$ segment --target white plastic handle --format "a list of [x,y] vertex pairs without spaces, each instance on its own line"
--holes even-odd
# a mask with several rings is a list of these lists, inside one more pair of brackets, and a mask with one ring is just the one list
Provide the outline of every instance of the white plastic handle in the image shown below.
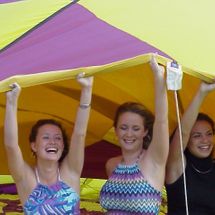
[[173,61],[174,62],[167,62],[167,86],[168,90],[177,90],[181,89],[182,85],[182,78],[183,74],[182,70],[181,65],[180,65]]

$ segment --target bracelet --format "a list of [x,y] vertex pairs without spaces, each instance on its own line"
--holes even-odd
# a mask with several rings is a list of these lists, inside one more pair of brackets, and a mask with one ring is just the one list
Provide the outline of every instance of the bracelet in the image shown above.
[[90,107],[92,105],[89,103],[82,103],[84,104],[80,104],[79,106],[81,109],[85,109]]

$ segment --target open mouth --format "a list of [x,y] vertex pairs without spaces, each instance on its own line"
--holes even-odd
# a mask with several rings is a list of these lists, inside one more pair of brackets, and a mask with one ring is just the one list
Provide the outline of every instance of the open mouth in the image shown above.
[[58,148],[54,147],[48,147],[47,149],[46,147],[46,152],[49,153],[57,154],[56,153],[58,152]]
[[124,142],[127,144],[132,144],[136,141],[133,139],[124,139]]
[[210,151],[211,147],[211,145],[203,145],[205,146],[201,146],[197,147],[202,151],[206,151],[204,152],[209,151]]

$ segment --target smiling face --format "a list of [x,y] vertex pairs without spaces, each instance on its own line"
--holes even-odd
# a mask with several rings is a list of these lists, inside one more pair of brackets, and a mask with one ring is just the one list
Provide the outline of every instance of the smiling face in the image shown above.
[[46,124],[39,127],[37,135],[35,141],[31,143],[31,147],[32,149],[35,153],[38,159],[50,160],[54,160],[58,161],[60,158],[62,154],[64,148],[63,137],[61,129],[58,126],[50,124]]
[[132,151],[142,150],[143,144],[143,138],[147,135],[148,131],[148,130],[145,129],[144,125],[144,121],[143,117],[138,114],[130,112],[124,112],[119,116],[117,124],[115,129],[118,140],[123,150],[127,150]]
[[209,156],[212,153],[214,141],[214,136],[213,131],[211,126],[207,121],[203,120],[197,120],[192,129],[188,146],[189,151],[194,155],[197,157],[201,158],[205,158]]

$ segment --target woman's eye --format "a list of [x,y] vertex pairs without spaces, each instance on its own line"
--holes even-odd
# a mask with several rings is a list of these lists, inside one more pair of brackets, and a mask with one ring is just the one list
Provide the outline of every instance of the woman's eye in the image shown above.
[[59,136],[59,137],[54,138],[59,141],[62,140],[62,137]]
[[127,128],[127,126],[120,126],[119,128],[122,130],[126,130]]
[[133,130],[135,131],[139,131],[141,129],[138,127],[134,127]]
[[201,137],[201,135],[200,134],[196,134],[196,135],[191,136],[196,139]]
[[46,140],[50,138],[47,136],[43,136],[44,137],[42,138]]
[[206,135],[209,136],[213,136],[213,132],[210,132]]

